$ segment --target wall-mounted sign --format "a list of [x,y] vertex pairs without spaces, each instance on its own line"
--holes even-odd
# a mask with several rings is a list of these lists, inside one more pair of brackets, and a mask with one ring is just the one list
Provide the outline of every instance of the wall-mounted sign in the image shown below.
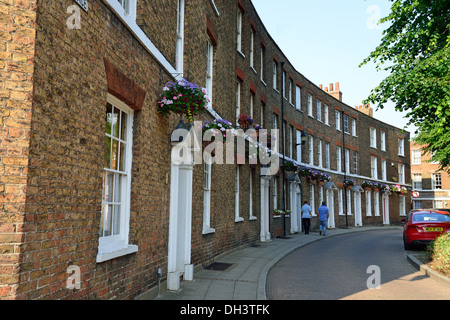
[[76,3],[87,12],[88,12],[88,0],[75,0]]
[[420,197],[420,193],[417,191],[413,191],[412,194],[413,198],[419,198]]

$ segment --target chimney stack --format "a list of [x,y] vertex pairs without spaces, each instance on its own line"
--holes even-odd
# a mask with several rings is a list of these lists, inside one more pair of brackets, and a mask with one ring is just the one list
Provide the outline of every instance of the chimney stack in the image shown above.
[[334,83],[336,84],[330,83],[329,86],[324,88],[322,84],[319,85],[319,88],[330,94],[332,96],[342,102],[342,92],[340,91],[340,87],[339,82]]
[[373,117],[373,108],[369,106],[371,105],[369,104],[367,105],[361,105],[354,107],[358,110],[367,115],[371,117]]

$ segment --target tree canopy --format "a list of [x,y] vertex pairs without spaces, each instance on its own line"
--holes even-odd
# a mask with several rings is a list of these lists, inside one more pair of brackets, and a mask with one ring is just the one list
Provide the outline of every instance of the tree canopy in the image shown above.
[[390,0],[393,2],[390,14],[379,21],[390,25],[383,33],[382,41],[359,66],[365,65],[370,61],[375,62],[377,70],[387,70],[389,74],[370,94],[364,103],[377,104],[380,109],[389,101],[394,102],[396,111],[406,111],[410,124],[414,124],[418,129],[417,135],[414,139],[416,143],[424,145],[424,151],[432,153],[432,160],[441,163],[441,169],[450,172],[450,0]]

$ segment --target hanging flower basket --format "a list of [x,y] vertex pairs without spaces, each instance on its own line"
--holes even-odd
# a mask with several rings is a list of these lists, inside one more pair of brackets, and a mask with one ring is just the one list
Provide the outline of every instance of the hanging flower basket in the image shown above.
[[181,115],[185,115],[189,122],[193,124],[193,117],[205,111],[208,102],[210,101],[205,88],[201,88],[195,83],[191,83],[185,79],[182,79],[175,82],[170,82],[163,88],[163,92],[161,94],[161,99],[158,103],[158,113],[163,116],[168,117],[170,113],[173,113]]
[[283,167],[285,171],[295,171],[297,170],[297,166],[291,161],[287,161],[283,163]]
[[250,128],[253,125],[254,121],[250,116],[251,115],[245,114],[240,114],[238,118],[239,119],[237,119],[241,129],[246,130]]
[[345,179],[344,182],[344,186],[348,189],[353,187],[355,183],[354,180],[350,179]]

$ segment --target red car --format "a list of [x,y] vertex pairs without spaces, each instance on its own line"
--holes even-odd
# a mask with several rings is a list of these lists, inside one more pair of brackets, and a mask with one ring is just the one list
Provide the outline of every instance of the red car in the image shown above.
[[406,219],[402,220],[404,224],[403,231],[404,250],[410,250],[416,245],[425,245],[427,244],[445,232],[450,232],[450,214],[449,212],[434,210],[428,210],[424,209],[418,210],[417,209],[411,211]]

